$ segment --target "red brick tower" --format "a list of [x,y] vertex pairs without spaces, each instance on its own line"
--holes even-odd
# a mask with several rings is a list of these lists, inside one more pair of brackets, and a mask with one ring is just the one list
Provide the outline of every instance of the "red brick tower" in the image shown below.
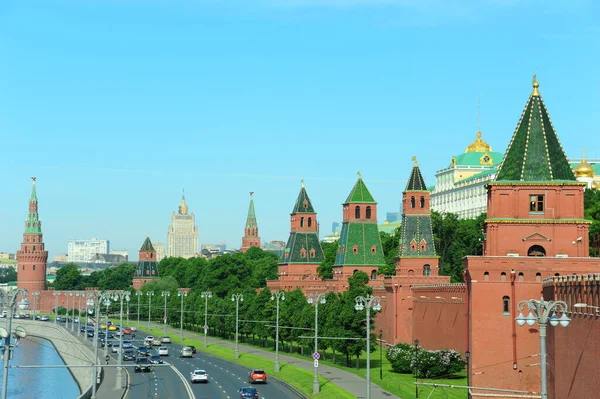
[[147,282],[159,278],[156,256],[156,252],[148,236],[144,242],[139,252],[139,259],[135,274],[132,282],[135,289],[138,290]]
[[533,89],[499,169],[495,180],[488,185],[488,210],[484,230],[483,257],[466,257],[465,262],[465,273],[469,299],[469,332],[468,343],[471,354],[469,373],[471,386],[536,391],[540,390],[540,367],[531,365],[539,362],[539,335],[537,324],[531,327],[517,327],[515,320],[517,313],[516,305],[521,300],[536,299],[542,297],[542,279],[553,276],[600,271],[600,259],[589,257],[588,231],[590,222],[584,219],[583,196],[585,184],[577,181],[557,137],[538,89],[539,85],[534,76]]
[[27,219],[25,223],[25,231],[23,235],[23,242],[21,245],[21,249],[17,251],[17,258],[18,262],[17,269],[17,287],[27,289],[30,294],[37,291],[44,291],[46,288],[46,271],[48,252],[44,248],[43,238],[38,211],[38,202],[36,192],[36,178],[32,176],[32,191],[29,202],[29,211]]
[[254,192],[250,192],[250,201],[247,219],[245,227],[245,234],[242,240],[242,245],[241,252],[246,252],[251,246],[260,247],[261,243],[258,234],[258,228],[256,220],[255,210],[254,206],[253,197]]

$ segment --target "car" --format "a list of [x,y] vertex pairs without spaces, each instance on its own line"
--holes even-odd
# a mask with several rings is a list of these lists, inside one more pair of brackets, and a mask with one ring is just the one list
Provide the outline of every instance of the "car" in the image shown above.
[[133,348],[133,343],[130,341],[123,340],[122,343],[123,348],[125,349],[129,349]]
[[170,337],[168,336],[164,336],[161,338],[161,342],[164,343],[171,343],[172,341]]
[[47,316],[41,316],[40,319],[40,321],[49,321],[49,317]]
[[168,356],[169,352],[167,347],[159,347],[158,350],[158,355],[163,356]]
[[116,326],[112,325],[111,324],[108,328],[109,331],[116,331],[119,329]]
[[87,336],[93,338],[95,334],[94,330],[93,329],[89,330],[88,328],[87,335]]
[[150,363],[155,364],[162,364],[163,362],[163,361],[160,355],[154,354],[149,357],[149,359]]
[[132,361],[136,359],[136,353],[132,350],[124,350],[123,355],[123,361]]
[[121,349],[119,344],[113,344],[111,351],[113,353],[119,353]]
[[81,326],[80,329],[81,332],[86,332],[87,328],[86,326]]
[[139,357],[135,359],[135,366],[134,371],[136,372],[151,371],[151,364],[148,358],[146,357]]
[[143,346],[141,346],[137,348],[138,355],[139,354],[143,356],[150,356],[150,351],[147,347]]
[[154,336],[146,336],[145,339],[146,342],[152,342],[154,340]]
[[249,374],[248,377],[248,383],[252,384],[258,382],[267,383],[267,376],[264,370],[262,369],[252,369]]
[[243,387],[238,390],[239,398],[241,399],[254,398],[258,398],[259,396],[257,389],[253,387]]
[[181,351],[180,357],[193,357],[193,353],[191,348],[189,347],[183,347]]
[[151,343],[153,346],[160,346],[162,344],[161,340],[155,338]]
[[137,327],[133,326],[131,327],[129,327],[132,332],[136,332],[137,331]]
[[188,347],[192,349],[192,353],[195,354],[196,354],[196,348],[195,346],[191,346],[191,345]]
[[204,370],[198,369],[190,373],[191,377],[191,383],[201,382],[208,383],[208,375],[206,371]]
[[122,332],[124,335],[128,335],[132,334],[132,330],[131,329],[126,327],[127,328],[124,328]]

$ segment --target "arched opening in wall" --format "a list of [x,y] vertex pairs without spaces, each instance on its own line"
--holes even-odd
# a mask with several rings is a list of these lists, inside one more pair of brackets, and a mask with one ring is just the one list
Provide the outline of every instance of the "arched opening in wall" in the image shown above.
[[560,273],[555,273],[554,275],[555,277],[560,276]]
[[414,195],[412,198],[411,196],[410,202],[410,206],[411,208],[415,208],[416,204],[416,201]]
[[489,281],[489,272],[485,271],[487,272],[484,272],[484,281]]
[[536,273],[536,282],[541,282],[542,278],[541,277],[541,273],[537,272],[539,273]]
[[425,264],[423,267],[423,276],[430,276],[431,274],[431,266],[429,264]]
[[36,268],[36,265],[33,265],[33,269],[35,272]]
[[500,277],[501,282],[505,282],[506,280],[506,273],[504,272],[501,273],[501,279]]
[[371,208],[372,207],[368,206],[366,208],[366,219],[371,219]]
[[542,246],[538,245],[532,245],[528,250],[528,255],[526,256],[531,256],[542,257],[546,256],[546,252],[544,248]]
[[376,270],[372,270],[371,273],[371,280],[373,280],[377,278],[377,272]]
[[503,315],[510,315],[510,300],[509,296],[504,296],[502,300],[503,302]]
[[414,270],[408,270],[408,276],[414,276]]
[[360,208],[361,207],[357,205],[356,207],[355,205],[355,217],[356,219],[360,219],[361,215]]
[[310,217],[308,217],[308,227],[311,227],[312,225],[312,218]]
[[425,198],[426,197],[422,196],[420,198],[420,208],[424,208],[425,204]]
[[520,282],[524,281],[524,274],[523,272],[519,272],[518,277],[518,281],[522,281]]
[[304,227],[304,217],[301,217],[300,220],[300,227]]

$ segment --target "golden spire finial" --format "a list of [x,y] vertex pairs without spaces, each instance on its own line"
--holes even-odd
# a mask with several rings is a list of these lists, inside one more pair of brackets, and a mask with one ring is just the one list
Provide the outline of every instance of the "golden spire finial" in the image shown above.
[[362,179],[362,176],[360,171],[358,171],[357,174],[359,179]]
[[253,197],[254,191],[250,191],[250,197]]
[[534,74],[532,82],[533,89],[532,96],[539,96],[540,94],[538,88],[539,88],[539,84],[537,81],[537,79],[536,74]]
[[303,189],[305,186],[303,177],[301,180],[301,185]]
[[411,160],[415,163],[414,164],[415,167],[418,166],[417,158],[416,156],[412,156]]

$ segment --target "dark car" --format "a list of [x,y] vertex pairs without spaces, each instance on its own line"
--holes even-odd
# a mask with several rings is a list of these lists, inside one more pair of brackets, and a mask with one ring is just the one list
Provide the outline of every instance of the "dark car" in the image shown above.
[[252,387],[243,387],[238,390],[239,397],[240,399],[253,398],[258,398],[259,396],[257,389]]
[[136,360],[136,353],[132,350],[125,350],[123,353],[123,360],[126,361],[132,361]]
[[136,352],[136,356],[139,357],[146,357],[150,356],[150,354],[148,350],[144,349],[140,350],[139,348]]
[[152,355],[149,358],[150,363],[155,364],[163,364],[163,361],[161,356],[156,354]]
[[81,326],[80,329],[81,332],[86,332],[87,328],[86,326]]
[[139,357],[135,359],[135,367],[134,371],[136,372],[145,371],[151,371],[151,365],[149,359],[146,357]]
[[192,353],[195,354],[196,354],[196,347],[194,346],[190,346],[188,347],[192,349]]
[[112,347],[112,345],[113,345],[111,341],[101,340],[100,342],[99,340],[99,345],[102,349],[103,348],[107,345],[109,346],[107,347]]
[[92,337],[93,339],[94,335],[94,330],[92,329],[87,331],[87,335],[88,337]]

